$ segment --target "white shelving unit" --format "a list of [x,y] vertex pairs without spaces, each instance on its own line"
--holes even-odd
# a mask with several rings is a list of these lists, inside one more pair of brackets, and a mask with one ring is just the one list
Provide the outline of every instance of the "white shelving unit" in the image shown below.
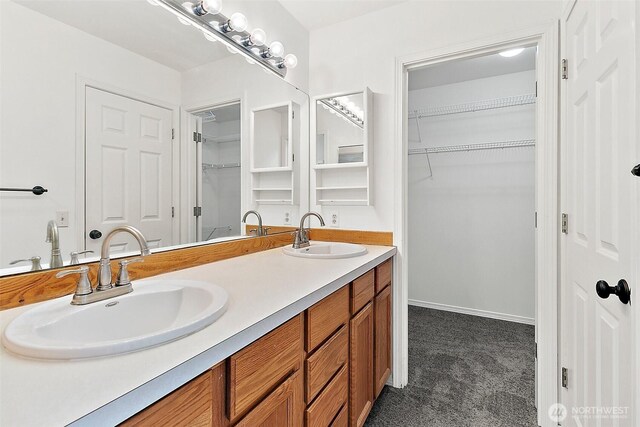
[[296,169],[294,165],[293,147],[299,137],[300,128],[299,117],[299,106],[292,102],[282,103],[252,110],[251,115],[251,143],[250,148],[251,168],[251,199],[253,205],[296,205],[298,196],[296,189]]
[[[311,125],[312,142],[311,153],[312,174],[311,179],[311,203],[317,205],[368,206],[373,204],[372,191],[372,118],[373,95],[370,89],[366,88],[361,92],[356,92],[326,95],[314,98]],[[361,127],[361,136],[356,140],[348,141],[349,147],[362,145],[362,161],[341,163],[337,162],[318,164],[318,157],[322,155],[322,162],[328,157],[321,153],[328,148],[323,144],[329,144],[328,138],[339,138],[337,130],[320,128],[322,122],[318,118],[318,114],[328,109],[322,105],[333,99],[358,95],[362,96],[363,123]],[[318,131],[323,135],[322,146],[318,145]],[[333,108],[332,116],[340,116],[340,109]]]

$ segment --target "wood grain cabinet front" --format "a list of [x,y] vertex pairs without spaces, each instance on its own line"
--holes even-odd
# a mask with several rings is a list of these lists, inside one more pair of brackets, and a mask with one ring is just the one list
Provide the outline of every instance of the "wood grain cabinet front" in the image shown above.
[[349,286],[344,286],[311,307],[306,312],[306,329],[305,348],[308,353],[312,352],[344,324],[347,324],[350,318],[349,305]]
[[375,294],[375,287],[374,282],[375,274],[373,269],[353,281],[351,285],[351,311],[352,315],[356,314],[359,311],[369,302],[371,301]]
[[213,397],[212,382],[212,371],[208,371],[201,375],[122,423],[121,426],[176,426],[207,427],[212,426]]
[[336,373],[348,362],[349,348],[349,330],[347,325],[343,325],[341,329],[337,332],[315,352],[307,358],[305,363],[306,379],[306,387],[305,394],[307,403],[311,403],[322,389]]
[[304,410],[303,389],[304,376],[302,371],[296,371],[265,398],[240,421],[236,425],[236,427],[301,427],[303,424]]
[[374,399],[379,396],[391,373],[391,339],[392,311],[391,286],[387,286],[384,290],[377,295],[374,300]]
[[329,427],[340,411],[346,404],[348,400],[348,391],[349,387],[348,374],[348,366],[344,365],[327,386],[307,409],[305,417],[305,423],[306,427]]
[[360,312],[351,319],[350,326],[350,379],[349,402],[350,426],[363,426],[372,407],[374,399],[373,374],[374,325],[373,306],[370,301]]
[[302,313],[233,355],[229,358],[228,399],[228,413],[232,423],[236,421],[260,401],[281,382],[295,371],[301,368],[304,356],[303,345],[303,318]]

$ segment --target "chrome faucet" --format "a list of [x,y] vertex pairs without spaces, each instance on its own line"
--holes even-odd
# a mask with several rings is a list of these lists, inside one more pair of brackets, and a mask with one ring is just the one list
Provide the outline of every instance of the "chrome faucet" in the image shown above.
[[9,265],[14,265],[21,262],[31,262],[32,264],[31,271],[37,271],[42,270],[42,267],[40,262],[41,258],[40,256],[34,256],[28,259],[23,259],[15,260],[10,262]]
[[57,224],[54,220],[50,220],[47,225],[47,229],[46,242],[51,244],[51,255],[49,268],[63,267],[63,262],[59,245],[59,236]]
[[119,226],[109,232],[102,243],[100,264],[98,272],[98,283],[95,291],[105,291],[115,287],[111,282],[112,276],[109,251],[110,247],[110,242],[114,235],[118,234],[120,232],[126,232],[132,235],[137,241],[140,246],[142,256],[150,255],[150,251],[146,239],[139,230],[131,226]]
[[252,231],[256,231],[256,235],[260,237],[261,236],[266,236],[266,231],[264,227],[263,229],[263,225],[261,216],[257,211],[253,210],[248,210],[244,215],[241,222],[245,223],[248,216],[248,215],[253,214],[257,217],[258,221],[258,226],[257,230],[249,230]]
[[128,264],[135,262],[142,262],[142,258],[126,259],[119,262],[120,267],[115,284],[111,284],[111,270],[109,252],[109,246],[111,238],[116,234],[120,232],[127,232],[134,236],[140,245],[142,257],[150,254],[146,240],[139,230],[130,226],[120,226],[112,230],[106,237],[103,243],[102,248],[100,264],[98,272],[98,284],[94,290],[88,277],[89,266],[82,266],[76,269],[61,271],[56,274],[57,279],[70,274],[79,274],[80,276],[71,304],[76,305],[83,305],[99,301],[126,294],[133,290],[127,269]]
[[294,233],[294,239],[293,248],[296,249],[307,247],[310,245],[307,231],[304,227],[304,222],[308,216],[314,216],[318,218],[322,227],[325,223],[321,215],[315,212],[308,212],[302,216],[299,229]]

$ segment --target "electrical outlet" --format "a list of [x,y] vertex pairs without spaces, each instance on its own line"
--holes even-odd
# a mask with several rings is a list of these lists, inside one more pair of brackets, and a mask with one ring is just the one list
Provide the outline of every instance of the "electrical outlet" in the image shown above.
[[328,218],[329,224],[327,224],[331,227],[339,227],[339,214],[337,210],[332,210],[327,212],[328,214]]
[[56,214],[56,225],[59,227],[68,227],[69,225],[69,212],[67,211],[57,211]]
[[291,213],[289,211],[285,211],[284,214],[284,224],[286,225],[290,225],[291,223]]

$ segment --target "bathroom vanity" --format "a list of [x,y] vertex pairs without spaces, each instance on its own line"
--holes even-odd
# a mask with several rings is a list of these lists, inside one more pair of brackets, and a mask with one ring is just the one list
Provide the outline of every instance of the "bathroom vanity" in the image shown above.
[[[184,338],[142,351],[107,357],[66,361],[39,360],[16,356],[3,348],[0,354],[0,371],[3,383],[0,408],[0,425],[72,424],[77,425],[148,425],[177,424],[227,426],[283,425],[296,426],[363,425],[376,398],[389,378],[391,370],[391,269],[395,247],[366,245],[367,254],[344,259],[308,259],[286,255],[278,248],[156,276],[153,280],[207,280],[225,289],[229,295],[229,305],[225,314],[209,326]],[[0,323],[3,328],[14,318],[32,306],[1,311]]]

